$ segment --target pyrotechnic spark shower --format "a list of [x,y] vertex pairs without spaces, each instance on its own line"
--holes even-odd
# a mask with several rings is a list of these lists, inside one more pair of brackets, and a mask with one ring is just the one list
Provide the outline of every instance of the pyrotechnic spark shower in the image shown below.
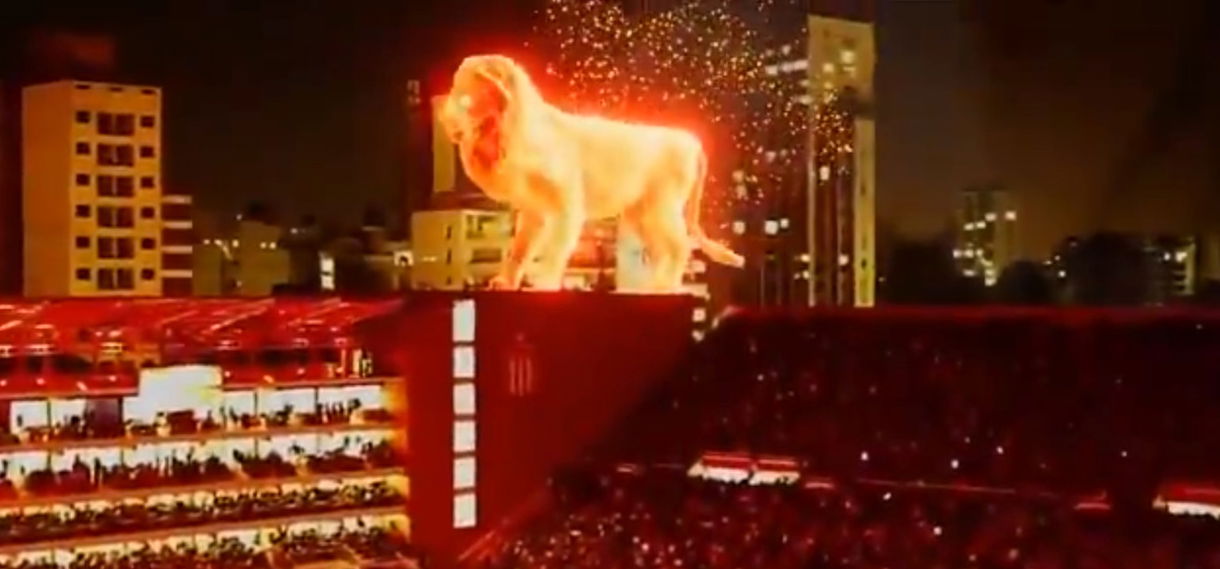
[[[712,136],[714,153],[713,184],[719,191],[709,192],[708,201],[716,208],[764,203],[769,188],[784,187],[783,178],[801,170],[810,124],[822,138],[838,140],[845,124],[833,101],[818,105],[817,112],[811,112],[808,86],[790,74],[776,73],[778,43],[792,38],[774,38],[767,26],[777,4],[795,0],[756,0],[737,7],[727,0],[690,0],[668,10],[631,16],[614,0],[548,0],[529,46],[548,59],[544,74],[557,86],[557,99],[565,108],[615,117],[698,116]],[[741,170],[747,191],[723,191],[732,170]]]

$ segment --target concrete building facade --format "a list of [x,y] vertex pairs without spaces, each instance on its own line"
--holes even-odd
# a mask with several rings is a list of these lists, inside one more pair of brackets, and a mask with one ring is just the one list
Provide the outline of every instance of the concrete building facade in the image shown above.
[[23,267],[24,293],[29,296],[154,296],[162,294],[162,199],[161,90],[155,87],[74,81],[61,81],[26,87],[23,92],[22,119],[22,167]]

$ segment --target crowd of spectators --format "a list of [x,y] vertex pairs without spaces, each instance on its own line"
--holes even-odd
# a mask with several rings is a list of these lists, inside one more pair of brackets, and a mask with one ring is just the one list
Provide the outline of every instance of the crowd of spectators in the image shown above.
[[1030,487],[1069,492],[1144,492],[1159,479],[1176,478],[1220,480],[1220,433],[1220,320],[1143,314],[1019,312],[991,315],[906,311],[825,313],[816,316],[772,315],[731,318],[710,334],[689,370],[664,387],[606,451],[617,460],[688,463],[701,451],[718,450],[787,455],[801,459],[809,470],[827,475]]
[[1015,495],[978,494],[860,485],[834,489],[812,489],[801,486],[751,486],[693,479],[678,471],[604,477],[564,496],[554,508],[485,562],[485,569],[716,568],[763,567],[771,569],[840,568],[1048,569],[1089,568],[1175,569],[1220,567],[1220,521],[1210,518],[1177,517],[1151,511],[1136,517],[1075,510],[1068,502]]
[[[502,544],[490,565],[498,569],[544,569],[550,567],[931,567],[1030,568],[1089,567],[1220,567],[1220,521],[1174,516],[1151,508],[1157,488],[1170,481],[1220,483],[1220,319],[1205,314],[1129,312],[1007,310],[962,312],[902,310],[743,314],[725,320],[706,337],[689,366],[659,389],[575,470],[589,475],[557,478],[557,506]],[[685,469],[708,450],[789,457],[808,475],[833,482],[834,492],[802,487],[748,486],[691,479]],[[1074,507],[1085,496],[1101,496],[1105,507],[1083,512]],[[643,475],[614,475],[624,462]]]
[[[217,540],[205,547],[186,545],[144,548],[129,552],[80,553],[64,563],[25,560],[6,563],[0,561],[0,569],[290,569],[317,561],[338,560],[353,561],[356,566],[375,566],[387,569],[418,569],[422,564],[421,557],[396,530],[379,527],[366,527],[361,529],[343,531],[325,536],[312,532],[289,534],[283,533],[273,538],[269,547],[255,547],[231,538]],[[368,548],[367,543],[378,543],[377,548]]]
[[167,527],[181,528],[217,523],[257,520],[325,513],[342,510],[400,505],[404,498],[386,483],[375,483],[330,489],[314,488],[294,490],[259,489],[218,496],[207,502],[174,501],[151,504],[145,502],[116,503],[103,507],[83,506],[29,513],[12,513],[0,515],[0,545],[58,540],[85,535],[93,536],[137,532]]
[[[298,447],[290,448],[286,456],[274,451],[262,455],[233,451],[233,461],[228,463],[215,456],[200,458],[190,453],[181,458],[171,457],[134,465],[121,464],[105,465],[97,460],[86,462],[78,457],[64,470],[40,469],[25,474],[22,487],[27,494],[35,496],[58,496],[89,493],[101,490],[119,491],[146,488],[181,486],[217,483],[235,479],[240,475],[230,464],[236,465],[244,476],[255,479],[290,477],[304,473],[323,474],[358,471],[370,468],[387,468],[401,463],[401,459],[388,441],[358,443],[346,439],[339,447],[322,453],[309,453]],[[9,477],[9,464],[0,458],[0,500],[17,498],[20,494],[18,487]]]
[[47,426],[29,427],[18,426],[15,432],[6,426],[0,426],[0,447],[34,443],[107,439],[119,439],[127,437],[153,437],[167,435],[182,435],[223,431],[259,430],[295,426],[345,425],[358,421],[362,424],[384,424],[393,421],[392,413],[382,408],[364,408],[357,399],[345,403],[317,404],[311,409],[303,410],[289,406],[276,412],[246,413],[223,407],[215,414],[208,412],[198,418],[190,411],[159,413],[152,422],[130,420],[123,421],[114,416],[98,414],[88,410],[79,415],[72,415]]

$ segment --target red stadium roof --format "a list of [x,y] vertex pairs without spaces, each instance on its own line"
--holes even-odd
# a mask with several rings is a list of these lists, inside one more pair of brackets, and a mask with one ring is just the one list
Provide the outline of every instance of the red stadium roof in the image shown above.
[[327,345],[348,335],[353,323],[395,310],[400,304],[399,299],[354,300],[337,298],[319,299],[269,299],[120,299],[32,301],[0,304],[0,357],[9,352],[75,352],[88,349],[88,345],[106,342],[165,344],[197,350],[237,347]]

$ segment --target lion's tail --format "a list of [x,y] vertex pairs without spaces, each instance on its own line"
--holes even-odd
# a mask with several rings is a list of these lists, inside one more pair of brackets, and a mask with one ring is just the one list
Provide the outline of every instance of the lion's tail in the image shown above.
[[684,206],[684,215],[689,234],[694,241],[694,245],[701,250],[712,260],[718,263],[739,268],[744,266],[744,258],[725,245],[713,240],[707,236],[700,224],[700,211],[703,192],[705,187],[708,168],[707,157],[701,147],[697,155],[697,173],[692,190]]

